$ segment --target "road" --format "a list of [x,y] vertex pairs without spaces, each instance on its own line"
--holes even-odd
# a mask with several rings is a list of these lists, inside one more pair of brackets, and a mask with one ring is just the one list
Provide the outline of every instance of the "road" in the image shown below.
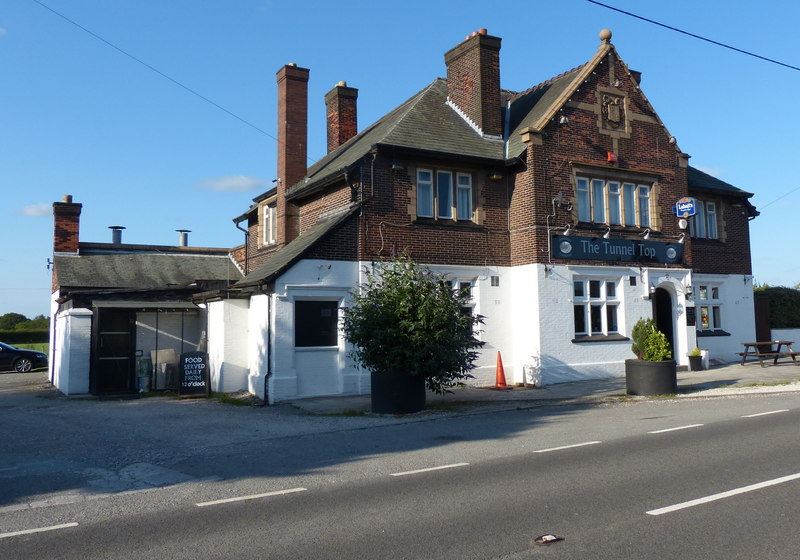
[[[111,445],[103,469],[109,472],[117,454],[117,479],[158,479],[159,485],[133,485],[125,492],[115,479],[89,493],[74,488],[37,494],[41,478],[25,469],[0,468],[0,558],[348,558],[609,558],[794,559],[800,547],[797,524],[800,495],[800,402],[795,394],[712,399],[662,400],[587,407],[554,406],[353,428],[361,419],[335,419],[335,429],[282,437],[252,437],[247,441],[233,439],[142,461]],[[537,545],[534,539],[548,533],[563,539],[548,545]]]

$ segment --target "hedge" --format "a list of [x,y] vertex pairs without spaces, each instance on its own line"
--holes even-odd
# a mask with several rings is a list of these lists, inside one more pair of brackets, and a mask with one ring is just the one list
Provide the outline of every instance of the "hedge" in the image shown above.
[[0,330],[0,341],[13,345],[18,344],[24,344],[49,343],[49,330],[38,330]]
[[779,287],[771,287],[757,288],[755,294],[760,297],[765,297],[769,299],[770,319],[770,328],[800,328],[800,290],[791,288],[778,286]]

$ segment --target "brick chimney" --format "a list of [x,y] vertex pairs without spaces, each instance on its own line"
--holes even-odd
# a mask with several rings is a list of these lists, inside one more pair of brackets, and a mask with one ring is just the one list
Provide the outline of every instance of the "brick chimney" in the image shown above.
[[277,228],[277,244],[286,244],[299,235],[299,218],[297,206],[285,201],[286,190],[305,177],[307,169],[307,89],[309,77],[309,70],[292,63],[281,68],[277,73],[278,95],[278,140],[277,171],[278,175],[276,208]]
[[346,82],[341,81],[331,90],[325,96],[327,119],[327,149],[329,153],[339,147],[357,134],[357,102],[358,90],[347,86]]
[[72,202],[72,195],[64,195],[61,202],[57,202],[53,203],[54,222],[54,236],[53,249],[54,253],[77,253],[79,246],[79,221],[82,208],[82,204]]
[[503,133],[503,126],[500,87],[500,72],[499,53],[501,46],[501,38],[487,35],[487,29],[483,28],[469,35],[465,40],[445,54],[445,62],[447,66],[448,98],[466,117],[486,135],[500,137]]

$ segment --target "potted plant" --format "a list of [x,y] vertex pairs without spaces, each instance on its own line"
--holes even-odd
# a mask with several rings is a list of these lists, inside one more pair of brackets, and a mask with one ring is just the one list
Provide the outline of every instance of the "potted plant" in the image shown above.
[[378,265],[352,297],[351,304],[343,309],[343,329],[346,338],[352,346],[351,356],[371,373],[372,411],[378,413],[406,413],[420,411],[425,405],[425,389],[441,394],[448,388],[470,377],[482,342],[475,337],[475,329],[483,318],[463,311],[468,306],[470,295],[466,292],[453,289],[443,276],[420,267],[405,254]]
[[626,382],[626,392],[630,395],[644,395],[648,396],[670,394],[677,393],[677,381],[676,364],[672,357],[669,343],[665,335],[658,330],[652,319],[640,319],[634,326],[631,333],[631,337],[633,341],[632,350],[638,359],[629,359],[625,360]]
[[688,355],[689,363],[689,367],[690,371],[700,371],[703,369],[702,364],[702,353],[697,345],[694,350]]

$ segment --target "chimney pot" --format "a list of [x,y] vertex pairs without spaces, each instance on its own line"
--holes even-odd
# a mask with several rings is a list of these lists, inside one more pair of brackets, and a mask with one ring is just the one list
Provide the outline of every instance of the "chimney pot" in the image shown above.
[[62,196],[62,202],[67,203],[72,203],[73,199],[72,195],[68,194],[66,194]]
[[481,28],[478,30],[478,34],[483,35],[485,35],[484,36],[488,34],[487,28]]

